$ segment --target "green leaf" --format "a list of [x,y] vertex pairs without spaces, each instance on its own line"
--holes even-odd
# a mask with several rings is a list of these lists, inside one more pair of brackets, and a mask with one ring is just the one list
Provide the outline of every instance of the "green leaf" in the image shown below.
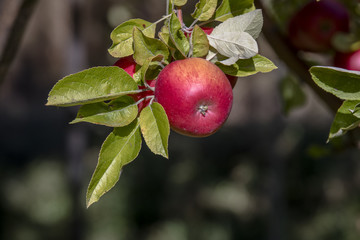
[[134,74],[134,78],[136,78],[138,82],[143,84],[145,81],[146,80],[151,80],[156,78],[160,71],[159,68],[162,69],[159,63],[160,62],[163,60],[163,56],[161,55],[156,55],[158,56],[154,56],[147,59],[145,61],[139,70]]
[[227,65],[234,64],[237,60],[242,59],[246,59],[250,58],[254,56],[258,53],[258,46],[255,40],[259,35],[261,31],[263,23],[262,13],[261,10],[254,10],[254,11],[238,16],[228,19],[216,27],[208,37],[210,46],[214,48],[220,54],[228,58],[222,61],[221,63]]
[[344,101],[342,105],[338,110],[333,121],[330,131],[328,139],[328,141],[336,137],[339,137],[343,135],[350,130],[359,127],[360,121],[360,114],[358,111],[354,113],[354,109],[356,109],[360,103],[360,101],[354,101],[350,100],[348,101]]
[[175,47],[180,53],[182,55],[181,59],[182,59],[186,58],[190,48],[190,46],[189,42],[187,38],[182,30],[182,27],[180,22],[178,18],[174,12],[171,16],[169,23],[169,35],[171,40]]
[[210,19],[213,15],[216,9],[217,4],[217,0],[201,0],[196,4],[195,9],[195,11],[190,15],[195,19],[196,19],[200,21],[205,21]]
[[207,34],[197,25],[195,25],[194,29],[191,36],[192,44],[193,47],[192,52],[192,57],[204,57],[208,54],[209,50],[209,42],[207,36]]
[[135,27],[133,30],[134,42],[134,56],[133,54],[134,59],[138,64],[143,65],[145,61],[149,58],[154,57],[160,55],[164,56],[164,61],[166,62],[169,56],[169,54],[168,47],[161,40],[153,38],[150,38],[144,35],[139,29]]
[[100,151],[98,162],[96,168],[89,184],[86,196],[87,207],[98,201],[100,197],[110,190],[116,183],[119,179],[123,166],[134,160],[139,154],[141,147],[141,135],[139,127],[139,121],[137,120],[127,126],[120,128],[116,128],[109,135],[104,142]]
[[156,25],[144,20],[140,19],[132,19],[123,23],[114,29],[111,34],[110,37],[113,42],[112,46],[108,50],[110,54],[114,57],[120,58],[134,54],[133,47],[133,27],[137,27],[143,31],[144,35],[151,37],[155,37]]
[[216,63],[217,66],[223,71],[227,74],[232,76],[243,77],[255,74],[259,72],[265,73],[270,72],[275,69],[277,69],[273,62],[265,57],[258,54],[258,55],[255,56],[249,59],[242,59],[238,60],[235,64],[229,66],[221,64],[222,63]]
[[60,106],[70,106],[86,104],[114,99],[121,96],[133,93],[137,90],[137,85],[130,75],[120,68],[115,66],[108,67],[96,67],[85,70],[65,77],[56,83],[49,94],[47,105]]
[[70,123],[86,122],[103,125],[111,127],[120,127],[125,126],[129,124],[137,117],[138,113],[138,108],[133,98],[129,96],[123,96],[119,98],[114,100],[113,100],[108,103],[102,102],[98,103],[88,104],[81,106],[78,112],[76,119]]
[[180,7],[186,4],[187,2],[187,0],[172,0],[171,2],[176,6],[180,6]]
[[139,117],[141,130],[145,141],[152,152],[163,156],[168,159],[168,139],[170,132],[170,128],[168,119],[164,109],[159,103],[154,102],[142,110]]
[[216,21],[220,21],[222,22],[230,18],[249,12],[255,10],[254,1],[255,0],[240,0],[242,1],[236,0],[223,0],[221,4],[216,11],[214,16],[214,20]]
[[347,70],[339,68],[331,67],[314,66],[310,68],[310,71],[312,78],[317,85],[326,91],[336,96],[341,99],[348,100],[360,100],[360,72]]
[[282,80],[280,84],[280,88],[283,105],[283,110],[286,115],[293,109],[304,105],[306,101],[306,96],[299,82],[297,79],[289,75],[282,79]]

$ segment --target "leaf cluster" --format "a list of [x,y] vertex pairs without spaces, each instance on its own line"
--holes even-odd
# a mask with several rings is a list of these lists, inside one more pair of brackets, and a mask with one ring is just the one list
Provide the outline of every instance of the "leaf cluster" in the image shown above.
[[[157,21],[152,23],[142,19],[131,19],[122,23],[113,30],[110,35],[112,44],[108,50],[109,54],[116,58],[132,57],[136,64],[136,72],[131,76],[125,70],[115,66],[95,67],[67,76],[57,82],[49,94],[47,105],[64,107],[80,105],[76,118],[71,123],[85,122],[103,125],[114,128],[102,145],[99,156],[97,165],[89,185],[86,198],[88,207],[95,202],[115,185],[119,178],[124,166],[132,161],[138,156],[143,139],[152,152],[168,159],[168,140],[170,132],[170,125],[164,108],[158,103],[154,101],[154,96],[150,95],[135,102],[133,95],[155,90],[146,82],[156,78],[160,71],[168,64],[174,61],[192,57],[205,58],[214,63],[228,75],[242,77],[262,72],[269,72],[276,68],[272,62],[259,54],[256,39],[260,34],[263,22],[261,11],[255,9],[253,0],[223,0],[219,2],[215,0],[200,0],[196,5],[194,11],[191,15],[195,21],[189,26],[185,26],[182,20],[182,14],[181,7],[186,4],[187,0],[168,0],[166,8],[167,14]],[[209,24],[216,26],[209,35],[204,32],[203,27]],[[149,105],[140,111],[138,105],[145,100],[150,101]]]
[[337,112],[335,116],[329,132],[328,141],[334,138],[342,136],[352,129],[359,127],[360,121],[360,72],[356,71],[352,71],[340,68],[323,66],[315,66],[309,69],[312,77],[312,78],[317,85],[327,92],[328,92],[343,100],[344,100]]

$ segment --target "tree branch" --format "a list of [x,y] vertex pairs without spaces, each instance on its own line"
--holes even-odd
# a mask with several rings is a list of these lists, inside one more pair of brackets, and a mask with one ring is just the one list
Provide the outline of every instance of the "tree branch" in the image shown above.
[[3,83],[12,63],[15,58],[19,48],[22,38],[30,18],[36,5],[39,0],[23,0],[21,5],[16,14],[15,20],[12,25],[3,50],[2,55],[0,58],[0,88],[2,83]]

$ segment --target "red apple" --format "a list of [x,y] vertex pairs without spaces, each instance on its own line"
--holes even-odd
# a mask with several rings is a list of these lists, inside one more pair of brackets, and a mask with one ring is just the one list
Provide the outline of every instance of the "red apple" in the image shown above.
[[334,66],[350,70],[360,71],[360,48],[359,50],[352,52],[348,53],[344,53],[338,52],[335,54],[334,61]]
[[324,0],[318,1],[312,0],[302,8],[292,17],[288,26],[288,32],[290,41],[297,49],[306,51],[321,52],[329,50],[332,46],[331,42],[334,35],[339,32],[349,32],[349,14],[346,8],[338,2],[334,0]]
[[[234,76],[233,76],[226,74],[226,76],[230,82],[233,89],[235,87],[238,77]],[[212,32],[214,28],[210,27],[201,27],[202,30],[208,35],[210,35]],[[191,36],[191,34],[189,34],[185,33],[186,36],[189,36],[187,35]]]
[[[125,70],[129,75],[133,77],[133,76],[136,71],[136,65],[137,65],[132,56],[128,56],[128,57],[121,58],[115,62],[114,66],[117,66]],[[148,97],[154,95],[154,93],[152,90],[148,90],[137,94],[132,94],[130,95],[135,101],[136,102],[143,98]],[[150,102],[150,98],[146,98],[146,99],[138,104],[138,108],[139,112],[140,113],[142,109],[149,105]],[[148,80],[147,82],[151,88],[155,86],[155,80]],[[146,89],[146,87],[144,86],[139,86],[139,89]]]
[[202,137],[210,135],[217,131],[225,122],[231,110],[233,98],[232,88],[224,73],[214,64],[202,58],[189,58],[187,59],[174,61],[165,67],[160,73],[157,79],[155,87],[155,100],[163,106],[167,114],[172,129],[179,133],[190,136]]

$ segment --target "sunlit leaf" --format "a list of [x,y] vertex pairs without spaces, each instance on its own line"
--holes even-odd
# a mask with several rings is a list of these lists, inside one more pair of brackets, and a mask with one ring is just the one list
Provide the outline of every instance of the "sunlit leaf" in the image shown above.
[[229,66],[221,64],[222,63],[216,63],[216,65],[220,67],[220,69],[226,73],[227,74],[233,76],[243,77],[255,74],[260,72],[263,73],[271,72],[272,70],[277,69],[273,62],[265,57],[258,54],[258,55],[255,56],[249,59],[243,59],[239,60],[234,64]]
[[258,37],[261,32],[263,24],[263,20],[262,11],[258,9],[229,19],[228,19],[222,23],[215,27],[210,36],[214,36],[221,35],[225,32],[246,32],[251,35],[254,39],[258,38]]
[[187,2],[187,0],[171,0],[172,3],[176,6],[182,6],[186,4]]
[[149,58],[159,56],[157,55],[161,55],[164,57],[164,61],[166,61],[169,56],[169,52],[167,46],[161,40],[153,38],[150,38],[144,35],[139,29],[135,27],[133,30],[134,42],[134,56],[133,54],[134,59],[138,64],[143,65],[145,61]]
[[314,66],[310,68],[310,71],[312,78],[317,85],[326,91],[331,93],[341,99],[348,100],[360,100],[360,72],[347,70],[341,68],[331,67]]
[[151,37],[155,36],[156,25],[144,20],[140,19],[132,19],[123,23],[114,29],[111,34],[110,37],[113,42],[112,46],[108,50],[111,55],[115,57],[119,58],[131,55],[134,53],[133,48],[133,28],[138,27],[141,31],[142,29],[145,36]]
[[209,42],[207,36],[207,34],[197,25],[195,25],[191,38],[192,42],[192,57],[204,57],[208,54],[209,50]]
[[65,77],[56,83],[49,94],[47,105],[64,106],[70,106],[86,104],[114,99],[121,96],[133,93],[137,89],[137,85],[130,75],[120,68],[115,66],[109,67],[96,67],[85,70]]
[[181,24],[178,18],[174,12],[171,16],[169,23],[169,35],[172,42],[177,50],[181,53],[182,57],[182,58],[186,58],[190,48],[190,45],[188,40],[183,31],[181,30],[182,28]]
[[205,21],[210,19],[213,15],[216,9],[217,4],[217,0],[201,0],[196,4],[195,9],[196,10],[192,13],[192,17],[200,21]]
[[88,104],[81,106],[78,112],[76,119],[70,123],[86,122],[103,125],[111,127],[120,127],[125,126],[131,123],[137,116],[138,112],[138,108],[133,98],[128,96],[123,96],[107,103],[103,102]]
[[89,184],[86,196],[87,207],[96,202],[107,192],[114,186],[119,179],[121,171],[124,165],[128,164],[136,158],[141,148],[141,136],[138,119],[132,123],[124,127],[114,129],[105,140],[100,151],[98,162],[94,173]]
[[222,22],[230,18],[249,12],[255,10],[254,4],[254,0],[223,0],[221,4],[216,11],[214,16],[214,20],[216,21],[220,21]]
[[255,40],[261,32],[263,20],[262,18],[262,14],[260,10],[256,10],[251,12],[235,17],[228,19],[216,27],[208,37],[210,46],[214,48],[218,53],[227,58],[222,60],[221,63],[225,65],[231,65],[235,63],[240,59],[246,59],[250,58],[254,56],[258,53],[258,46],[256,40]]
[[154,102],[142,110],[139,117],[141,130],[145,141],[150,149],[153,153],[161,155],[168,158],[168,139],[170,132],[170,128],[168,119],[164,109],[159,103]]

